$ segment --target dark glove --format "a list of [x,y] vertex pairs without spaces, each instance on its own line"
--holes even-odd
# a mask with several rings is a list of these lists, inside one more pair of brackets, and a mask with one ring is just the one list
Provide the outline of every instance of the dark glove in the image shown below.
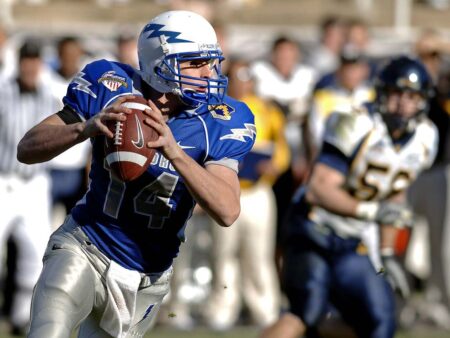
[[381,255],[383,265],[382,272],[395,292],[399,294],[403,299],[407,299],[410,295],[411,292],[406,273],[402,265],[392,253],[388,255]]
[[378,209],[376,212],[374,219],[377,223],[384,225],[390,225],[401,228],[407,227],[411,227],[413,224],[413,213],[409,207],[405,204],[384,201],[380,203]]

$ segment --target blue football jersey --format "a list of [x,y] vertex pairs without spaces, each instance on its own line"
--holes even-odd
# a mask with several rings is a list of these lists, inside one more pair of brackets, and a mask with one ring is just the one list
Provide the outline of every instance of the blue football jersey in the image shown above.
[[[82,227],[89,238],[101,251],[124,267],[148,273],[164,271],[172,264],[173,258],[177,255],[180,243],[184,238],[184,230],[195,203],[182,178],[167,159],[157,152],[150,166],[142,176],[130,182],[123,182],[112,176],[105,159],[105,136],[99,136],[92,139],[93,147],[89,189],[82,200],[72,210],[73,217]],[[246,105],[227,96],[221,106],[202,105],[194,109],[189,108],[170,118],[167,123],[180,147],[199,164],[203,166],[210,164],[224,165],[237,171],[238,164],[253,145],[256,132],[253,115]],[[88,65],[73,79],[63,100],[65,105],[70,107],[79,114],[81,118],[87,120],[115,101],[118,97],[131,94],[142,95],[144,83],[137,71],[131,67],[120,63],[99,60]]]

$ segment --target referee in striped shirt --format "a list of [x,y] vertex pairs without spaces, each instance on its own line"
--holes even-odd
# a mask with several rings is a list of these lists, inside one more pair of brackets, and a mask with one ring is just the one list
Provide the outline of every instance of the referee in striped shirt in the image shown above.
[[16,150],[18,142],[31,127],[59,108],[59,104],[51,92],[50,87],[45,85],[41,79],[42,63],[40,43],[36,40],[27,40],[19,50],[18,69],[17,76],[0,79],[0,202],[1,209],[0,216],[0,253],[4,252],[6,238],[12,235],[17,247],[17,255],[16,278],[17,287],[13,297],[10,320],[13,333],[22,333],[28,324],[32,291],[42,267],[41,261],[50,233],[50,181],[45,164],[27,165],[20,163],[16,157]]

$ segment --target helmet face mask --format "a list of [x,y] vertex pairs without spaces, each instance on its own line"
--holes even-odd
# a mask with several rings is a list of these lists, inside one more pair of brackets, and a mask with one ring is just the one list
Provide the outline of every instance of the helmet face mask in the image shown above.
[[[220,64],[224,59],[221,49],[217,42],[217,38],[214,30],[207,20],[195,13],[187,11],[172,11],[161,14],[145,26],[140,35],[138,42],[138,52],[141,74],[144,80],[156,90],[162,93],[172,93],[178,96],[186,105],[197,106],[204,103],[214,105],[221,104],[225,95],[228,82],[226,77],[221,72]],[[209,64],[210,70],[210,76],[198,77],[189,75],[183,69],[182,64],[200,62],[203,61]]]
[[425,68],[419,61],[406,57],[400,57],[393,60],[381,70],[377,78],[376,83],[377,98],[375,104],[384,121],[391,136],[396,136],[401,135],[406,132],[412,132],[420,119],[428,113],[428,101],[432,92],[432,81]]
[[[226,91],[228,82],[227,77],[222,74],[220,63],[224,58],[221,54],[215,51],[199,52],[177,54],[168,56],[163,60],[162,65],[155,68],[155,72],[161,79],[177,84],[171,91],[178,95],[187,104],[193,106],[203,103],[215,105],[221,104]],[[210,78],[202,78],[188,75],[183,73],[183,63],[189,62],[202,61],[208,64],[212,74]],[[193,87],[201,89],[201,91],[193,89]]]

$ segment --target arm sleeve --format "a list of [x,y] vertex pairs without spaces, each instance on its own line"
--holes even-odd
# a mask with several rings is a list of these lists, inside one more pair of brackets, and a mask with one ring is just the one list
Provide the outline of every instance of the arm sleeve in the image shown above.
[[318,162],[325,164],[330,167],[340,172],[345,176],[346,176],[349,170],[351,163],[351,159],[344,154],[337,148],[333,145],[325,142],[322,147],[321,153],[319,155],[317,161]]
[[256,137],[256,128],[254,122],[254,117],[249,108],[244,103],[240,103],[236,108],[228,107],[233,109],[233,116],[230,120],[226,121],[213,120],[208,127],[208,133],[210,149],[205,161],[205,165],[212,164],[217,164],[224,165],[238,172],[239,163],[252,148]]
[[81,122],[83,121],[79,114],[69,106],[65,105],[62,110],[57,113],[58,116],[63,120],[65,124],[72,124],[76,123]]

